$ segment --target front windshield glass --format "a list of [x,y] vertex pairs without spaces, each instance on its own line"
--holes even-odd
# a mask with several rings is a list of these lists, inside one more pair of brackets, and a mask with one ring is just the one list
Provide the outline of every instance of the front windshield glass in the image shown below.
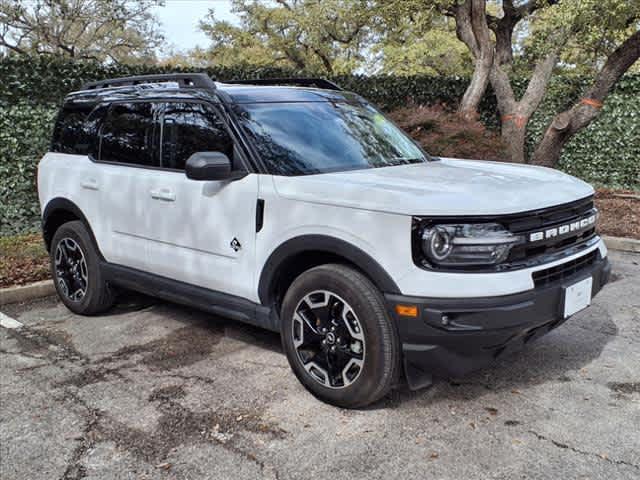
[[270,173],[277,175],[302,175],[391,166],[426,161],[425,154],[404,133],[371,106],[363,103],[331,102],[308,102],[304,103],[262,103],[237,105],[240,121]]

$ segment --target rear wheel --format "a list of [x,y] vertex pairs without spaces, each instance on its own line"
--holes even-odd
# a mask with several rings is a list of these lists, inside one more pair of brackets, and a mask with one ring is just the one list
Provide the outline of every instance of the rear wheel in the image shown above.
[[75,313],[86,315],[96,314],[106,310],[114,304],[114,295],[111,289],[104,280],[100,268],[100,260],[96,249],[85,225],[80,221],[71,221],[60,226],[53,236],[50,253],[52,274],[58,295],[64,304]]
[[342,407],[353,408],[365,406],[383,397],[391,388],[398,374],[400,361],[399,344],[395,330],[386,312],[382,295],[368,279],[358,272],[344,265],[332,264],[313,268],[298,277],[286,293],[282,308],[282,339],[284,348],[293,371],[304,386],[321,400]]

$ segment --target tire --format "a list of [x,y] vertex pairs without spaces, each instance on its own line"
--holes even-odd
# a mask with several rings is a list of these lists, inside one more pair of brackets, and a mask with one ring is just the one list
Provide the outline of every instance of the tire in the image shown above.
[[350,267],[339,264],[328,264],[310,269],[296,278],[286,293],[281,310],[281,331],[282,343],[290,365],[300,382],[315,396],[325,402],[344,408],[360,408],[375,402],[387,394],[397,380],[400,370],[400,346],[397,333],[387,313],[382,294],[365,276]]
[[52,275],[59,298],[72,312],[83,315],[93,315],[103,312],[113,305],[115,298],[113,291],[105,281],[100,268],[100,260],[97,250],[85,225],[80,221],[70,221],[59,227],[53,236],[50,253]]

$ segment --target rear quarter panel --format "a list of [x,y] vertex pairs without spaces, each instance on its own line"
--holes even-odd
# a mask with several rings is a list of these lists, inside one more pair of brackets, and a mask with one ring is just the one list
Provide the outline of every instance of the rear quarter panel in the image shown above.
[[95,164],[86,156],[49,152],[43,157],[38,166],[38,195],[42,214],[50,201],[58,197],[66,199],[74,203],[84,214],[92,229],[100,248],[101,233],[99,220],[101,210],[100,199],[97,191],[82,189],[81,184],[84,179],[95,176]]

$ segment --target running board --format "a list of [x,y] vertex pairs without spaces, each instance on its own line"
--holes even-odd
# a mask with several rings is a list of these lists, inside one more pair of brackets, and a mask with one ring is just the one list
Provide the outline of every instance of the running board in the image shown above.
[[275,332],[280,332],[279,319],[274,310],[246,299],[182,282],[128,267],[105,262],[101,262],[100,268],[105,280],[111,284],[177,303],[189,306],[214,314],[230,318]]

